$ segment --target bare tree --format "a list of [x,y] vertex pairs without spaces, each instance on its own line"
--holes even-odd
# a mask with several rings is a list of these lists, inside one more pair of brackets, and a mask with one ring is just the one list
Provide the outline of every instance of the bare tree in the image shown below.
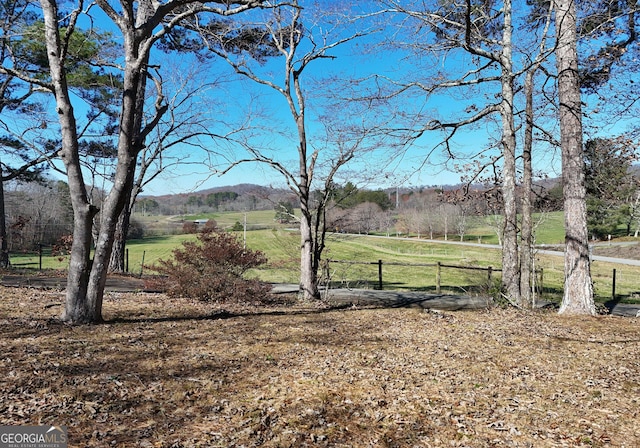
[[563,299],[560,310],[560,314],[595,314],[594,294],[590,270],[590,261],[587,222],[585,175],[583,152],[581,99],[578,66],[576,15],[575,0],[556,0],[554,4],[555,12],[557,48],[556,55],[558,91],[562,156],[562,173],[565,221],[565,275]]
[[[380,147],[380,126],[366,120],[371,112],[365,109],[353,110],[361,105],[337,99],[341,106],[328,109],[326,113],[316,115],[314,125],[323,129],[324,135],[312,130],[310,103],[317,99],[303,81],[312,75],[311,64],[334,58],[330,53],[338,47],[362,36],[364,32],[344,30],[340,26],[348,23],[344,16],[334,22],[313,22],[311,5],[302,6],[295,0],[289,6],[275,9],[272,17],[266,20],[268,33],[264,38],[276,51],[282,64],[278,79],[261,69],[259,62],[253,68],[246,58],[235,58],[227,52],[216,50],[218,54],[226,60],[237,73],[276,93],[285,103],[294,128],[297,161],[291,162],[282,157],[278,158],[273,151],[255,144],[249,140],[243,142],[249,157],[235,161],[224,172],[241,163],[256,162],[266,164],[281,175],[298,199],[301,211],[300,224],[301,243],[300,274],[300,290],[305,299],[316,299],[320,297],[318,286],[318,272],[324,247],[327,228],[326,212],[338,174],[346,165],[363,154]],[[325,80],[315,85],[315,92],[330,92],[340,87],[347,88],[347,80]],[[272,134],[277,127],[277,120],[271,122],[268,132]],[[323,101],[315,101],[316,110],[322,109],[327,104]],[[211,47],[215,49],[222,47],[214,42]]]
[[[145,113],[141,137],[144,145],[139,152],[134,181],[129,197],[118,219],[109,266],[109,272],[125,272],[125,248],[131,215],[136,199],[148,184],[162,174],[167,174],[175,167],[199,162],[188,161],[189,156],[193,156],[193,152],[207,153],[205,138],[226,138],[215,134],[216,123],[211,117],[215,116],[215,102],[209,95],[210,91],[214,90],[219,80],[215,79],[205,82],[199,76],[204,71],[213,70],[203,60],[196,70],[185,73],[169,62],[146,73],[153,84],[147,91]],[[171,151],[179,146],[184,147],[179,151]],[[160,72],[161,68],[165,71],[165,77]]]
[[513,18],[514,14],[510,0],[504,1],[499,11],[493,7],[493,2],[443,2],[436,5],[426,5],[418,1],[413,8],[405,2],[386,1],[390,11],[402,15],[415,24],[408,29],[417,30],[408,45],[421,54],[433,53],[444,58],[450,53],[466,53],[467,68],[458,77],[445,73],[437,73],[426,79],[416,79],[402,85],[403,92],[418,88],[430,97],[440,92],[465,89],[474,93],[481,85],[488,89],[495,85],[495,100],[479,95],[465,101],[468,117],[457,119],[438,119],[423,117],[425,121],[417,130],[416,139],[428,131],[441,130],[446,131],[443,144],[450,157],[455,157],[450,147],[456,133],[463,128],[497,116],[500,120],[499,126],[501,162],[500,176],[503,201],[502,243],[503,287],[506,295],[516,303],[520,300],[520,284],[516,182],[517,176],[516,166],[515,81],[519,74],[514,67]]
[[547,37],[552,15],[552,8],[550,4],[545,17],[543,30],[538,52],[531,65],[526,72],[524,84],[525,108],[524,139],[522,157],[522,168],[521,229],[520,236],[521,240],[520,263],[521,280],[519,306],[528,309],[534,306],[535,299],[534,295],[535,287],[534,242],[533,207],[531,195],[533,190],[533,153],[535,122],[534,105],[535,78],[543,63],[547,53],[546,46]]
[[425,223],[426,219],[426,213],[425,211],[414,206],[414,208],[406,209],[402,211],[398,218],[398,222],[396,226],[403,230],[408,234],[412,233],[416,234],[417,238],[421,238],[426,227]]
[[186,18],[199,14],[213,13],[217,16],[229,16],[260,6],[263,2],[250,0],[231,2],[199,2],[188,0],[173,0],[162,4],[148,0],[142,0],[136,4],[123,0],[119,3],[97,0],[96,4],[119,31],[122,38],[123,84],[119,128],[117,134],[117,160],[112,187],[103,204],[100,216],[100,228],[93,257],[91,253],[92,223],[99,210],[89,200],[81,167],[76,116],[69,90],[66,67],[68,42],[76,29],[80,16],[85,13],[82,2],[66,14],[66,26],[62,29],[58,20],[62,13],[56,0],[40,0],[45,26],[45,37],[51,82],[43,86],[54,92],[61,131],[61,144],[60,156],[66,169],[74,212],[74,233],[70,259],[64,320],[71,323],[101,322],[102,318],[102,303],[109,261],[118,217],[130,198],[139,151],[143,148],[143,115],[151,49],[157,41],[168,34]]

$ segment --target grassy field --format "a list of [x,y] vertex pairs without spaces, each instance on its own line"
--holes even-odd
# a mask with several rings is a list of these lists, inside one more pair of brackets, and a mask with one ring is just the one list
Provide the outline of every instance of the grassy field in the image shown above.
[[[535,244],[544,244],[548,245],[561,244],[564,242],[564,218],[562,212],[543,213],[534,214],[533,219],[536,234],[535,239]],[[466,241],[477,242],[479,238],[481,242],[487,244],[498,244],[498,238],[494,226],[488,225],[496,219],[481,217],[471,217],[469,224],[469,230],[465,237]],[[455,235],[449,239],[457,239]]]
[[[330,262],[323,271],[326,280],[335,285],[347,287],[375,287],[378,283],[378,260],[383,260],[383,287],[387,289],[406,289],[434,291],[436,286],[436,263],[494,269],[490,283],[487,271],[448,268],[440,270],[443,290],[458,293],[474,293],[492,288],[499,281],[500,251],[490,247],[464,246],[413,239],[357,235],[331,234],[328,239],[324,259],[344,261],[344,263]],[[251,273],[266,281],[277,283],[298,283],[299,235],[292,227],[273,223],[273,211],[247,213],[247,227],[261,229],[246,231],[246,243],[249,248],[261,251],[268,255],[269,265]],[[594,261],[592,267],[597,299],[602,302],[612,299],[613,270],[616,270],[616,296],[626,301],[638,301],[639,289],[637,282],[640,268]],[[128,242],[129,273],[150,273],[149,267],[160,258],[169,258],[173,249],[194,236],[181,234],[149,237]],[[543,300],[556,301],[561,297],[563,278],[563,258],[539,254],[536,258],[537,267],[542,270]],[[562,214],[554,213],[538,218],[537,241],[541,244],[552,244],[562,241]],[[224,213],[206,217],[215,219],[219,226],[228,228],[237,222],[244,222],[244,213]],[[479,239],[485,243],[493,243],[491,229],[477,224],[467,240],[475,243]],[[66,269],[67,258],[43,257],[43,268]],[[12,261],[17,264],[32,263],[30,267],[37,267],[38,256],[13,256]],[[236,232],[239,238],[245,238],[244,232]],[[180,218],[172,218],[173,223],[181,223]],[[159,217],[146,217],[150,221]]]
[[56,321],[64,302],[61,292],[0,287],[0,414],[4,425],[67,425],[69,432],[69,447],[112,448],[152,447],[165,448],[226,447],[541,447],[640,447],[639,320],[612,316],[572,318],[549,312],[524,313],[513,309],[447,313],[419,312],[413,309],[321,308],[311,304],[287,303],[256,307],[172,299],[159,294],[106,294],[104,305],[105,324],[72,327]]

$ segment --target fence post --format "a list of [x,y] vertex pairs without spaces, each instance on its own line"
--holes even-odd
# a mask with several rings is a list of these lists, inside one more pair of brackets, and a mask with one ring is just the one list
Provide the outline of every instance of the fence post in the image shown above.
[[324,261],[323,259],[323,268],[324,272],[323,275],[326,280],[326,289],[328,290],[331,286],[330,270],[330,266],[329,265],[330,261],[329,259],[325,259]]
[[382,290],[383,288],[382,266],[382,261],[380,258],[378,261],[378,268],[379,286],[379,290]]
[[142,277],[143,273],[144,266],[144,262],[146,251],[143,251],[141,264],[140,269],[140,275],[138,276]]
[[541,298],[544,290],[543,281],[543,279],[544,272],[543,268],[539,268],[540,275],[539,284],[539,294]]
[[129,250],[127,247],[125,250],[125,272],[128,273],[129,271]]
[[43,247],[42,243],[40,243],[38,244],[39,262],[39,270],[42,271],[42,247]]
[[440,295],[441,289],[441,264],[438,260],[436,263],[436,293]]
[[616,268],[613,269],[612,288],[612,300],[614,300],[615,302],[616,296]]
[[490,265],[487,270],[488,272],[488,285],[491,286],[492,278],[492,268]]

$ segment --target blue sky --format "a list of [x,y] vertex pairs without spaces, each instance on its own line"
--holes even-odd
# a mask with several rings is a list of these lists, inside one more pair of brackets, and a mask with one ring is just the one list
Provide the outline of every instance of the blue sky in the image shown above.
[[[434,150],[442,137],[438,131],[427,134],[404,152],[402,156],[392,159],[388,148],[369,155],[363,160],[356,160],[345,172],[345,176],[338,175],[338,181],[354,180],[348,174],[365,167],[374,173],[361,185],[370,188],[408,187],[453,184],[460,182],[461,174],[441,164],[440,150]],[[380,48],[377,54],[361,54],[362,50],[373,43],[373,39],[360,39],[329,52],[335,59],[314,61],[309,67],[303,80],[311,97],[314,93],[311,78],[315,80],[321,76],[361,77],[376,73],[391,77],[405,74],[413,69],[413,65],[403,52],[388,50],[383,54]],[[145,189],[145,194],[176,193],[242,183],[254,183],[263,185],[286,186],[283,177],[267,167],[254,164],[246,164],[235,168],[223,176],[212,174],[206,162],[196,166],[190,165],[163,174]],[[259,126],[264,126],[266,135],[271,126],[291,135],[295,134],[291,115],[283,98],[262,86],[246,80],[227,84],[217,94],[229,99],[232,104],[218,114],[236,114],[236,121],[243,119],[243,114],[251,107],[264,108],[267,119],[260,120]],[[271,140],[266,151],[272,153],[275,158],[287,164],[297,164],[296,139],[265,135],[264,139]],[[477,152],[485,137],[478,137],[478,131],[461,131],[453,146],[460,153]],[[317,109],[316,97],[307,101],[307,119],[311,145],[317,145],[320,129],[313,113],[308,112]],[[460,106],[446,96],[432,98],[429,106],[443,116]],[[274,73],[272,79],[279,83],[282,60],[275,58],[259,69],[261,74]],[[211,70],[220,73],[232,73],[223,61],[212,65]],[[197,152],[191,159],[197,163],[199,158],[210,160]],[[333,83],[329,89],[342,89],[341,83]],[[411,109],[422,109],[421,98]],[[426,154],[430,153],[429,163],[425,164]]]
[[[447,164],[441,150],[438,146],[444,135],[440,132],[427,132],[399,158],[393,160],[385,148],[354,163],[338,180],[342,182],[355,179],[351,174],[367,167],[373,175],[361,185],[370,188],[385,188],[458,184],[462,175],[470,173],[463,165],[474,161],[474,157],[491,142],[499,138],[497,117],[471,129],[459,131],[451,147],[459,156],[468,156]],[[229,67],[221,62],[206,66],[186,58],[164,76],[186,75],[194,67],[203,80],[210,81],[212,77],[223,77],[225,81],[203,94],[198,107],[204,107],[211,115],[212,129],[221,132],[230,129],[229,122],[239,122],[245,119],[250,107],[265,110],[263,118],[252,117],[252,126],[263,127],[263,134],[251,141],[260,143],[284,164],[297,164],[295,149],[296,141],[271,131],[276,129],[290,135],[293,131],[291,117],[283,100],[266,89],[250,82],[231,81],[234,77]],[[468,58],[454,53],[438,58],[425,57],[419,62],[402,51],[377,48],[373,53],[362,52],[373,42],[373,38],[356,41],[331,52],[335,59],[314,62],[309,68],[315,77],[322,75],[359,76],[376,73],[398,78],[409,76],[416,80],[433,68],[443,68],[447,74],[464,70],[470,62]],[[223,159],[213,160],[203,153],[185,146],[181,151],[191,152],[189,163],[163,173],[146,187],[144,193],[156,195],[189,192],[214,187],[247,183],[284,187],[285,183],[281,175],[262,165],[246,164],[235,168],[221,177],[212,172],[211,165],[224,168]],[[443,119],[465,116],[465,110],[472,106],[482,107],[485,101],[493,101],[495,91],[480,91],[471,96],[458,92],[432,96],[427,102],[424,95],[405,98],[402,106],[407,114],[424,113],[426,119],[437,117]],[[537,152],[538,168],[552,177],[559,176],[559,157],[552,150]],[[308,119],[313,145],[318,145],[320,127],[316,126],[315,117],[310,112]],[[279,71],[281,60],[273,59],[260,69],[263,74]],[[97,20],[98,27],[109,27],[108,22]],[[344,87],[337,83],[330,88],[339,92]],[[305,85],[315,93],[309,80],[305,78]],[[610,134],[615,131],[600,128],[601,133]],[[309,103],[310,110],[316,105]],[[220,124],[227,121],[226,127]],[[212,147],[216,144],[206,143]]]

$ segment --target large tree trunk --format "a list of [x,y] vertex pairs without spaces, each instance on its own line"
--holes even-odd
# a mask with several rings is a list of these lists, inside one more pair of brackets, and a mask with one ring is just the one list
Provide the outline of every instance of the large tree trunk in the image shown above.
[[[141,185],[134,180],[138,154],[143,150],[145,143],[142,134],[144,105],[147,82],[147,67],[149,60],[148,52],[137,66],[137,75],[131,89],[135,88],[136,96],[130,104],[134,109],[125,112],[123,103],[123,112],[129,114],[133,137],[129,140],[130,144],[122,148],[123,152],[129,156],[133,157],[134,165],[128,167],[127,175],[131,177],[130,181],[125,179],[130,185],[124,191],[123,206],[118,216],[114,230],[113,240],[107,272],[124,273],[125,269],[126,240],[130,223],[131,213],[135,199],[141,190]],[[140,27],[154,14],[155,10],[151,0],[141,0],[139,5],[136,17],[136,26]],[[134,36],[131,35],[130,48],[132,57],[138,52],[134,45]]]
[[52,83],[56,100],[56,110],[60,121],[62,142],[59,154],[66,168],[70,195],[74,214],[73,242],[71,250],[67,286],[65,308],[62,319],[67,322],[75,324],[98,322],[102,320],[101,305],[87,298],[87,292],[91,263],[90,256],[93,220],[98,210],[89,203],[86,189],[80,165],[78,147],[78,138],[75,117],[68,90],[58,27],[58,12],[56,0],[41,0],[45,26],[45,39]]
[[591,280],[588,240],[582,133],[582,118],[580,89],[578,73],[576,18],[576,9],[574,0],[557,0],[555,4],[556,18],[556,35],[557,41],[556,60],[558,75],[558,87],[562,157],[562,171],[565,223],[565,275],[563,300],[559,312],[567,314],[595,314],[592,279]]
[[[90,255],[92,236],[93,219],[97,213],[98,209],[87,203],[72,199],[74,206],[74,227],[67,282],[65,309],[61,320],[73,324],[96,323],[102,322],[102,304],[90,299],[87,295],[90,274],[92,267],[92,263]],[[70,181],[70,190],[77,189],[78,185],[72,188]]]
[[[128,207],[134,184],[137,156],[143,144],[141,135],[147,79],[147,69],[149,58],[149,52],[140,54],[141,43],[136,37],[134,29],[122,29],[124,37],[124,49],[128,63],[125,66],[122,108],[118,141],[117,163],[113,186],[104,203],[101,218],[100,233],[97,240],[87,294],[89,300],[102,306],[104,292],[115,235],[121,214]],[[150,0],[140,1],[136,19],[136,28],[144,25],[148,17],[154,13]]]
[[119,163],[117,171],[115,184],[104,203],[101,218],[100,230],[96,244],[92,267],[90,274],[87,292],[87,299],[101,309],[111,253],[118,218],[124,206],[126,195],[123,191],[131,187],[135,169],[135,163]]
[[[98,210],[89,203],[79,159],[76,123],[67,85],[57,19],[57,5],[55,0],[41,0],[45,21],[47,50],[52,81],[55,91],[57,110],[61,127],[62,145],[60,156],[65,164],[74,214],[74,229],[68,276],[66,301],[63,320],[73,324],[102,322],[102,302],[113,238],[118,217],[125,204],[132,187],[136,164],[136,149],[142,147],[139,143],[146,77],[144,72],[148,58],[148,53],[138,56],[138,42],[133,29],[123,29],[126,60],[123,88],[124,92],[118,144],[118,156],[114,184],[103,205],[100,229],[92,262],[90,257],[92,237],[92,223]],[[138,13],[150,13],[148,9],[139,8]]]
[[505,1],[504,8],[505,17],[504,22],[502,58],[502,76],[501,80],[502,92],[502,100],[500,108],[502,123],[503,182],[502,191],[504,206],[504,217],[502,263],[502,283],[505,293],[511,302],[520,303],[520,276],[518,254],[518,230],[516,196],[516,141],[514,119],[514,78],[512,66],[512,47],[511,1]]
[[[315,254],[315,241],[312,223],[314,218],[309,205],[309,177],[307,169],[306,157],[300,157],[300,183],[299,187],[300,211],[300,291],[304,300],[316,300],[320,298],[320,292],[318,289],[318,271],[314,262]],[[306,147],[306,140],[301,138],[301,146],[303,152]],[[300,135],[304,136],[304,128]]]
[[313,239],[310,222],[303,214],[300,225],[301,239],[300,287],[303,298],[307,300],[317,300],[320,296],[317,281],[317,273],[314,269],[313,252]]

